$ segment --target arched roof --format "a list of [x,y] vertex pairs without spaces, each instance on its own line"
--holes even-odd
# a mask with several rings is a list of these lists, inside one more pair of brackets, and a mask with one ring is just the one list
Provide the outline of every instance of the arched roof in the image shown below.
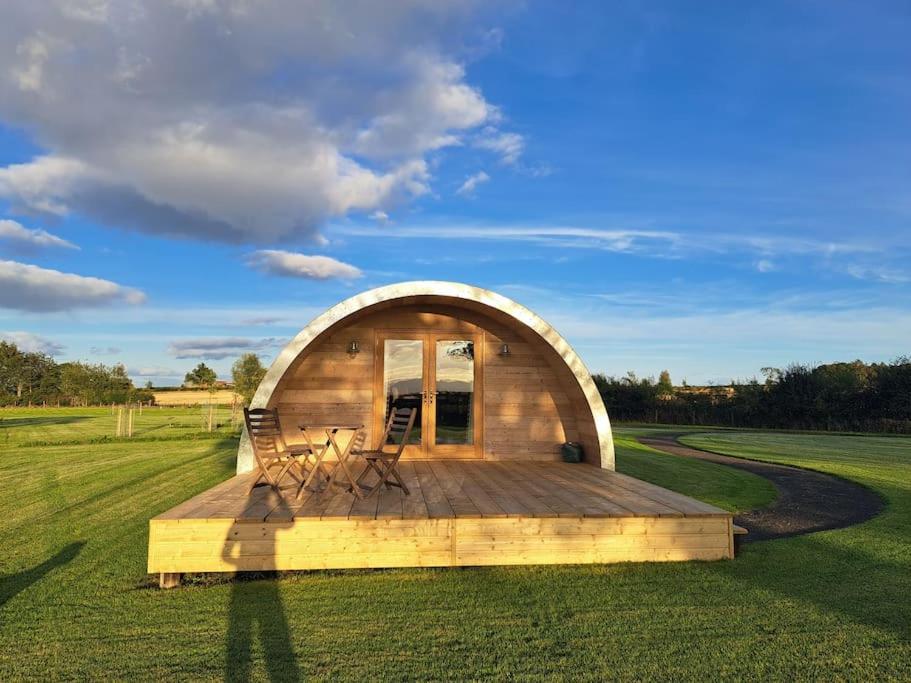
[[[580,358],[565,339],[552,327],[536,314],[512,300],[489,290],[461,283],[441,281],[409,281],[385,286],[365,291],[335,305],[311,321],[276,357],[259,386],[251,403],[252,408],[267,407],[282,378],[299,356],[326,331],[348,318],[378,305],[403,300],[437,299],[470,302],[476,308],[499,312],[520,323],[539,337],[563,360],[581,390],[590,411],[600,449],[600,463],[603,468],[614,470],[614,449],[610,422],[600,394],[589,372]],[[238,473],[249,471],[253,468],[253,457],[249,442],[244,432],[239,449],[237,465]]]

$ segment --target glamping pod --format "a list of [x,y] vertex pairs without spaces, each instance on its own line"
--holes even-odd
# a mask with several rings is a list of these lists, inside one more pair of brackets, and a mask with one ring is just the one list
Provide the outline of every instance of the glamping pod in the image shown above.
[[[610,423],[598,390],[580,358],[556,331],[530,310],[494,292],[459,283],[420,281],[378,287],[345,300],[314,319],[278,355],[255,393],[238,450],[236,476],[150,520],[148,570],[166,587],[177,585],[182,573],[297,569],[631,562],[733,558],[733,524],[730,512],[616,472]],[[581,463],[563,462],[560,455],[566,441],[581,445]]]
[[[339,303],[311,322],[279,354],[256,392],[251,408],[277,408],[289,440],[295,440],[296,425],[364,424],[366,443],[372,443],[381,433],[390,410],[401,406],[418,410],[417,426],[404,458],[558,461],[562,444],[568,441],[582,443],[585,462],[613,471],[614,451],[609,420],[599,393],[586,367],[567,342],[546,322],[526,308],[494,292],[459,283],[424,281],[400,283],[371,290]],[[244,435],[238,454],[237,473],[249,472],[255,465],[249,439]]]

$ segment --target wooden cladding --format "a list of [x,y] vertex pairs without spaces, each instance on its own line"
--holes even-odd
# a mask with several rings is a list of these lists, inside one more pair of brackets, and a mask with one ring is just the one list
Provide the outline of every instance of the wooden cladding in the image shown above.
[[[593,427],[588,409],[566,391],[567,377],[557,377],[552,350],[544,343],[527,338],[517,329],[476,312],[463,310],[453,306],[407,305],[364,314],[347,326],[327,332],[325,338],[316,340],[291,367],[275,392],[271,405],[279,408],[288,439],[297,440],[297,424],[319,428],[341,423],[366,425],[368,443],[375,446],[378,404],[375,383],[377,368],[377,339],[395,332],[457,334],[473,335],[482,345],[477,359],[482,363],[479,416],[483,458],[490,460],[555,460],[559,458],[559,445],[568,440],[590,441],[595,431]],[[349,353],[350,342],[357,340],[359,353]],[[510,354],[501,356],[501,346],[508,343]]]

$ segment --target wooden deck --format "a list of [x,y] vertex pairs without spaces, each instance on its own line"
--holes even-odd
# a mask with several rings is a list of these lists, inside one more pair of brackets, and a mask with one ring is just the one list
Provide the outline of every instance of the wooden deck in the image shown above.
[[247,570],[581,563],[633,561],[711,560],[733,557],[733,523],[729,512],[628,476],[583,464],[438,460],[400,462],[400,469],[412,495],[406,496],[398,489],[385,490],[369,501],[359,501],[346,492],[308,493],[295,500],[292,489],[283,498],[264,486],[247,495],[251,474],[235,477],[150,520],[149,572],[169,574]]

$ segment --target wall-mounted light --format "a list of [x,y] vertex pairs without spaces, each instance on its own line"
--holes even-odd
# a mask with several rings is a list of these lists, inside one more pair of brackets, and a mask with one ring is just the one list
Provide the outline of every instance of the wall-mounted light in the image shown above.
[[348,350],[347,348],[348,353],[353,355],[359,353],[359,342],[356,340],[351,340],[348,345]]
[[509,346],[507,343],[503,343],[500,348],[499,353],[499,355],[503,356],[507,356],[510,355],[510,351]]

